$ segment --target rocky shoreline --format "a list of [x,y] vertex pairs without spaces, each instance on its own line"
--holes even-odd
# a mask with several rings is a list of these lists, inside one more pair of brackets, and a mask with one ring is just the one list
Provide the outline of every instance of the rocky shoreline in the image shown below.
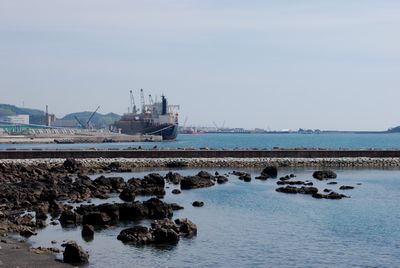
[[[361,157],[357,158],[95,158],[79,159],[79,163],[86,169],[99,170],[106,168],[112,163],[117,162],[119,163],[121,171],[133,171],[138,168],[230,168],[261,168],[267,165],[271,165],[279,167],[309,167],[316,168],[320,167],[347,168],[393,168],[400,167],[400,158],[366,158]],[[2,159],[0,163],[32,167],[40,165],[56,166],[63,163],[66,159]]]
[[[295,180],[295,173],[277,179],[279,168],[290,167],[305,167],[320,168],[313,175],[314,179],[320,181],[336,179],[336,172],[327,169],[334,167],[371,168],[400,168],[400,159],[395,158],[385,159],[370,158],[328,159],[297,159],[255,158],[247,159],[229,158],[219,159],[215,158],[185,159],[98,159],[70,159],[0,160],[0,235],[16,233],[28,238],[49,224],[65,226],[79,226],[82,230],[82,237],[93,238],[95,227],[107,228],[122,222],[134,223],[144,219],[152,222],[150,227],[136,225],[121,231],[117,238],[125,243],[144,245],[151,244],[177,244],[181,237],[191,237],[197,234],[197,225],[186,218],[172,219],[176,210],[184,209],[179,204],[162,202],[169,186],[181,187],[174,190],[173,194],[180,194],[184,191],[227,183],[232,177],[247,183],[253,179],[251,173],[241,172],[239,168],[260,168],[260,175],[253,178],[266,181],[274,178],[277,185],[276,192],[287,194],[305,194],[317,199],[340,199],[350,197],[334,191],[351,190],[354,186],[343,185],[334,189],[317,189],[311,181]],[[121,177],[105,174],[131,172],[143,168],[164,168],[180,170],[178,168],[212,168],[234,168],[239,171],[233,171],[228,174],[211,174],[205,171],[189,176],[183,176],[176,172],[170,172],[165,176],[155,173],[150,173],[142,178],[132,178],[126,181]],[[64,262],[73,263],[88,263],[89,255],[73,241],[64,241]],[[107,203],[107,199],[116,194],[124,203]],[[85,204],[95,198],[105,200],[101,205]],[[201,200],[193,202],[193,206],[201,207],[205,204]],[[137,196],[149,196],[146,201],[135,201]],[[35,250],[48,254],[54,248],[40,249]],[[325,184],[332,186],[332,181]],[[88,177],[96,174],[96,178]]]

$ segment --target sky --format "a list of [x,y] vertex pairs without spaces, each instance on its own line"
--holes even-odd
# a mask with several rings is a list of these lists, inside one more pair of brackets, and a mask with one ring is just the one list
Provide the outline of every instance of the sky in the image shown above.
[[121,114],[128,111],[129,103],[129,91],[133,90],[138,105],[140,89],[154,96],[166,95],[170,104],[179,104],[180,124],[203,126],[223,125],[231,127],[260,128],[275,130],[304,128],[348,130],[383,130],[400,124],[400,1],[379,0],[251,0],[247,1],[231,0],[151,0],[147,1],[109,0],[43,0],[39,1],[0,0],[0,102],[44,110],[47,103],[50,111],[60,117],[71,112],[95,110],[100,104],[100,113],[114,112]]

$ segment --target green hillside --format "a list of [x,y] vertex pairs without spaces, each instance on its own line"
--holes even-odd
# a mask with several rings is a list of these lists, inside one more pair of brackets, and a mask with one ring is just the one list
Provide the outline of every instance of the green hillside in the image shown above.
[[[95,128],[108,128],[108,126],[121,118],[121,116],[117,114],[113,113],[103,114],[97,113],[96,112],[90,122],[90,125]],[[76,113],[72,113],[67,115],[62,118],[64,120],[76,120],[75,117],[77,117],[82,124],[86,125],[89,119],[93,112],[80,112]]]

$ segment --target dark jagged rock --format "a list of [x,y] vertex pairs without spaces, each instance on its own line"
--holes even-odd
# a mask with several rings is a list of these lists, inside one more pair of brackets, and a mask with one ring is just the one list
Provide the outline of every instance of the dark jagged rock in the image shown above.
[[93,237],[94,235],[94,227],[91,225],[87,225],[87,224],[83,226],[81,233],[82,237]]
[[82,220],[82,219],[81,215],[78,214],[71,210],[66,210],[62,212],[60,218],[59,217],[59,222],[63,225],[77,224],[81,222]]
[[305,182],[304,185],[307,186],[313,186],[314,185],[313,182]]
[[33,235],[37,235],[37,233],[36,233],[30,228],[25,228],[25,229],[20,231],[20,235],[24,237],[28,237],[26,238],[33,236]]
[[184,207],[179,205],[180,204],[174,203],[172,203],[170,204],[173,211],[180,210],[184,209]]
[[270,176],[268,175],[259,175],[261,176],[256,176],[255,179],[259,180],[263,180],[264,181],[270,178]]
[[311,196],[317,199],[334,199],[338,200],[344,198],[348,198],[348,196],[334,192],[333,191],[328,194],[324,194],[316,193]]
[[278,170],[276,166],[268,166],[266,167],[265,167],[261,173],[261,174],[265,176],[267,175],[272,178],[276,178],[278,174]]
[[228,182],[228,178],[224,176],[220,175],[218,175],[217,178],[217,183],[219,184],[223,184],[227,182]]
[[84,215],[82,220],[83,224],[94,225],[106,225],[110,223],[111,219],[106,213],[100,212],[91,212],[89,213]]
[[181,161],[171,161],[167,163],[166,162],[166,167],[173,168],[177,168],[186,167],[189,165],[185,162]]
[[335,185],[339,183],[335,182],[329,182],[326,184],[331,185]]
[[329,170],[325,170],[323,171],[316,171],[313,173],[313,177],[316,179],[321,180],[334,179],[338,176],[337,175],[334,171]]
[[159,244],[167,244],[165,243],[172,244],[177,243],[179,240],[179,228],[169,219],[163,219],[159,220],[156,220],[152,225],[152,229],[151,231],[153,236],[154,242],[154,243]]
[[212,175],[208,172],[204,171],[200,171],[197,175],[198,177],[212,180],[214,179],[214,176]]
[[121,166],[120,162],[116,161],[115,161],[111,163],[110,163],[108,167],[108,169],[110,169],[112,171],[118,171],[121,167]]
[[339,189],[342,190],[349,190],[354,189],[354,186],[347,186],[343,185],[342,187],[341,185]]
[[144,177],[144,178],[142,181],[142,186],[145,188],[151,185],[152,186],[157,186],[163,188],[165,187],[165,181],[163,177],[160,174],[156,173],[151,173]]
[[175,222],[179,227],[179,231],[183,236],[190,237],[197,235],[197,227],[194,223],[189,220],[185,218],[183,219],[176,219]]
[[171,218],[173,215],[173,211],[171,205],[167,204],[156,198],[152,198],[148,200],[144,202],[143,201],[143,206],[147,208],[148,210],[148,214],[147,216],[151,219],[156,219]]
[[65,248],[63,255],[63,261],[66,263],[76,264],[87,263],[89,260],[89,256],[87,252],[83,250],[83,248],[78,245],[75,241],[70,241],[62,245],[66,247]]
[[251,175],[245,172],[239,171],[233,171],[232,174],[239,177],[248,176],[246,175],[250,176]]
[[134,227],[122,230],[118,236],[117,239],[122,241],[125,242],[131,242],[137,244],[149,244],[153,242],[154,241],[153,236],[149,229],[147,227],[141,226],[134,226]]
[[282,181],[286,181],[291,179],[292,178],[288,175],[284,177],[282,177],[278,180]]
[[70,171],[75,171],[83,166],[82,165],[82,164],[77,161],[76,160],[72,158],[69,158],[64,161],[63,166],[64,168]]
[[172,194],[179,194],[182,192],[178,189],[174,189],[173,191],[172,189]]
[[121,193],[120,192],[119,198],[124,201],[129,202],[130,202],[134,201],[135,197],[135,191],[133,187],[128,187],[130,186],[126,187],[125,187]]
[[190,189],[202,188],[206,187],[210,187],[215,185],[213,181],[210,179],[200,177],[196,176],[186,176],[181,182],[181,189],[185,190]]
[[301,194],[305,194],[310,195],[314,194],[318,192],[318,189],[314,187],[304,187],[299,188],[291,186],[287,186],[285,187],[281,187],[276,189],[277,192],[279,192],[293,194],[297,194],[297,193]]
[[143,204],[139,202],[135,202],[133,203],[126,203],[122,204],[119,208],[119,216],[120,220],[136,220],[146,218],[149,212],[147,207],[143,206]]
[[305,185],[305,182],[301,181],[293,181],[279,180],[281,181],[277,181],[277,185]]
[[328,193],[331,192],[333,191],[330,189],[325,189],[322,191]]
[[250,174],[246,173],[239,177],[239,180],[242,180],[246,182],[250,182],[251,180],[252,179]]
[[200,201],[195,201],[192,203],[193,207],[203,207],[204,206],[204,202]]
[[183,176],[178,173],[168,172],[170,173],[167,173],[166,177],[167,181],[168,181],[176,185],[178,185],[181,181],[183,178]]
[[111,192],[118,192],[122,191],[123,187],[125,187],[126,184],[123,178],[121,177],[110,177],[100,176],[93,181],[93,183],[99,190],[99,187],[106,191],[106,193]]

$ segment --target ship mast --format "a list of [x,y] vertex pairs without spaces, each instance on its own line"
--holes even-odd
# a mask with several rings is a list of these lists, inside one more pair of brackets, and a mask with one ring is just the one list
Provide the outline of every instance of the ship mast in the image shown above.
[[143,89],[141,89],[140,92],[141,99],[142,113],[145,113],[145,102]]

